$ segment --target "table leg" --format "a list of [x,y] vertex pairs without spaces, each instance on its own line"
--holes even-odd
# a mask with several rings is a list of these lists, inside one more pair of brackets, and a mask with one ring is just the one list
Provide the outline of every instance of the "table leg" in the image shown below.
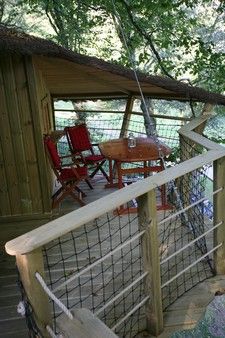
[[122,175],[121,162],[116,162],[117,171],[118,177],[118,187],[119,189],[123,188]]
[[109,184],[108,182],[105,186],[105,188],[109,188],[116,187],[119,185],[117,183],[113,183],[113,162],[110,158],[109,160]]
[[[147,167],[147,161],[145,161],[143,162],[144,166],[144,169],[148,168]],[[144,178],[147,178],[148,176],[148,174],[145,170],[144,172]]]

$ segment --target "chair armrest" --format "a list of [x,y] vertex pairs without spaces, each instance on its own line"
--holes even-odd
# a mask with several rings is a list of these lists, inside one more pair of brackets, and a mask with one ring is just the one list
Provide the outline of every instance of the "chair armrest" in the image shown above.
[[70,154],[68,155],[66,155],[60,156],[60,159],[71,158],[74,156]]
[[83,164],[83,161],[81,157],[80,156],[78,157],[76,153],[76,155],[70,154],[69,155],[65,155],[61,156],[60,157],[61,160],[65,159],[70,158],[72,162],[71,163],[67,163],[63,164],[62,162],[62,167],[70,166],[76,164],[79,166],[81,164]]

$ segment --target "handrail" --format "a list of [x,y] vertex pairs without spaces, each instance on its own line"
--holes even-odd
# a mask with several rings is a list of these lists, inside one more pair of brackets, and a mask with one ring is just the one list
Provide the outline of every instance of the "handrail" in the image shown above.
[[[59,111],[62,112],[72,112],[81,113],[86,112],[95,113],[108,114],[112,113],[113,114],[124,114],[125,112],[126,111],[110,110],[97,110],[79,109],[54,109],[55,112]],[[185,121],[189,121],[192,119],[189,117],[171,116],[169,116],[161,114],[152,114],[151,112],[150,116],[157,118],[165,119],[170,120]],[[132,111],[131,115],[134,115],[143,116],[143,112],[133,111]]]
[[191,139],[200,145],[207,147],[208,151],[193,158],[187,160],[174,167],[169,168],[165,171],[160,172],[141,181],[132,184],[118,191],[114,192],[103,198],[101,198],[81,208],[37,228],[6,243],[5,247],[8,254],[13,255],[28,253],[73,230],[90,221],[124,204],[129,201],[138,197],[157,187],[197,169],[202,166],[225,156],[225,148],[207,139],[192,130],[196,128],[208,119],[212,115],[204,115],[195,119],[188,124],[182,127],[179,131],[180,134]]

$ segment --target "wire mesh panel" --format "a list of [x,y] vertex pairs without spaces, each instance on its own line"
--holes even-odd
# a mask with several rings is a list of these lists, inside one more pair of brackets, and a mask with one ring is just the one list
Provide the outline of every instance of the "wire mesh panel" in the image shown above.
[[[178,119],[179,120],[170,120],[165,117],[164,119],[160,118],[154,118],[154,125],[152,125],[152,129],[155,129],[156,136],[157,136],[159,140],[163,142],[173,149],[179,146],[179,136],[178,131],[183,124],[183,122]],[[132,132],[133,132],[136,137],[139,137],[146,136],[146,129],[143,115],[140,115],[132,114],[129,123],[129,125],[126,131],[127,133]]]
[[[212,180],[212,167],[210,163],[177,179],[176,182],[169,182],[168,199],[173,208],[159,223],[159,236],[161,263],[161,277],[163,301],[163,308],[165,309],[184,293],[202,281],[214,275],[213,253],[207,254],[213,248],[213,232],[211,231],[204,235],[207,231],[213,227],[212,222],[213,211],[212,198],[213,191]],[[181,158],[184,159],[203,153],[203,149],[183,138]]]
[[[92,143],[100,143],[112,139],[116,139],[120,137],[122,125],[124,117],[124,113],[120,112],[116,113],[110,113],[102,112],[96,113],[93,117],[93,113],[86,111],[85,114],[85,123],[86,123],[90,133]],[[159,140],[166,144],[174,150],[179,146],[179,139],[178,130],[184,122],[177,120],[171,120],[159,118],[155,118],[156,134]],[[145,127],[143,115],[131,114],[128,124],[124,131],[125,135],[127,135],[131,132],[137,137],[146,137],[146,127]],[[68,126],[72,126],[83,121],[79,122],[78,123],[77,119],[71,117],[60,117],[55,115],[55,126],[56,130],[61,130]],[[58,145],[60,154],[68,154],[69,149],[66,137],[62,137],[59,141]]]
[[214,116],[208,120],[204,131],[204,135],[214,142],[219,143],[224,146],[225,142],[225,129],[224,118],[224,114],[219,114],[221,115]]
[[[143,274],[143,270],[140,245],[140,239],[137,218],[137,214],[118,216],[112,212],[106,214],[70,233],[50,243],[44,247],[44,254],[47,278],[48,285],[62,302],[70,309],[83,307],[89,309],[98,315],[99,318],[112,328],[133,309],[135,305],[140,303],[144,297],[143,283],[141,279],[120,296],[110,303],[110,301],[129,286]],[[121,337],[134,337],[137,333],[146,328],[144,310],[143,306],[115,328],[115,332]],[[56,319],[62,312],[52,302],[53,316],[56,327]]]

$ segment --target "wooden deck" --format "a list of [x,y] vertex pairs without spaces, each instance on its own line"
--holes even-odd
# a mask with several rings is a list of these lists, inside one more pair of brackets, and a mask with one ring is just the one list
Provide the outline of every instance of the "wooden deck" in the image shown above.
[[[212,299],[214,294],[218,289],[225,288],[225,276],[218,276],[203,282],[188,292],[180,298],[165,312],[164,319],[165,331],[158,337],[162,338],[170,337],[171,333],[183,328],[190,328],[194,326],[204,312],[205,308]],[[28,336],[25,321],[16,311],[16,307],[20,299],[20,292],[17,283],[17,273],[15,267],[15,258],[8,255],[2,251],[0,258],[0,337],[3,338],[27,338]],[[87,195],[84,202],[89,203],[115,190],[115,189],[104,189],[105,182],[104,180],[100,180],[94,183],[95,190],[91,190],[86,186],[83,187]],[[54,216],[58,217],[80,207],[73,200],[68,198],[62,204],[58,209],[54,211]],[[141,337],[153,337],[143,334],[138,336]],[[24,227],[24,231],[27,231],[27,225]],[[21,233],[23,228],[20,224]]]

